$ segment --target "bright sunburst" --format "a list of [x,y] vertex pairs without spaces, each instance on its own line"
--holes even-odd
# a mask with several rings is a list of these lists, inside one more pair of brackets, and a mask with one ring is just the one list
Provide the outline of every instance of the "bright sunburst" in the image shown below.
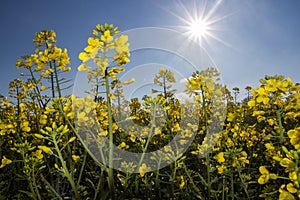
[[228,16],[223,15],[223,16],[216,12],[220,6],[223,0],[208,1],[208,0],[193,1],[193,5],[187,5],[185,1],[184,4],[182,0],[178,0],[177,3],[178,7],[180,10],[180,15],[174,13],[168,10],[172,14],[184,23],[182,26],[179,26],[189,38],[197,42],[201,45],[205,42],[208,43],[210,39],[216,40],[228,46],[230,46],[217,36],[217,33],[220,29],[219,22]]
[[202,19],[191,19],[191,22],[188,23],[188,28],[187,26],[188,31],[188,35],[194,39],[201,42],[203,37],[204,38],[208,36],[207,35],[209,34],[209,28],[210,30],[209,23]]

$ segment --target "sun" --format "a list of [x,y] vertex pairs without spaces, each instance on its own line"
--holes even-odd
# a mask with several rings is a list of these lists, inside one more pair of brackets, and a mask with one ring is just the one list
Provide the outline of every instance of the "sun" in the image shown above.
[[202,39],[208,36],[209,34],[210,27],[208,22],[204,20],[199,18],[200,19],[190,19],[192,20],[188,23],[187,30],[188,28],[188,33],[186,34],[190,35],[191,38],[196,40],[200,42],[201,44]]
[[202,46],[206,44],[207,46],[213,39],[227,46],[231,46],[218,37],[218,33],[223,29],[221,22],[226,18],[232,14],[223,15],[222,12],[219,12],[219,8],[222,4],[223,0],[206,0],[196,1],[198,0],[190,1],[194,4],[189,4],[185,2],[183,4],[183,0],[177,0],[175,4],[179,10],[177,15],[176,13],[166,9],[166,11],[170,13],[181,21],[184,24],[175,27],[182,30],[185,35],[192,41],[196,42]]

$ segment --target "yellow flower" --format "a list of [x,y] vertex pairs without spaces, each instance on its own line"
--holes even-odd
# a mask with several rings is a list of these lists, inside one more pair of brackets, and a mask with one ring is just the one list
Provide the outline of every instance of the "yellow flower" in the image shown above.
[[16,63],[16,67],[17,69],[21,67],[23,64],[21,59],[18,59]]
[[271,150],[269,151],[274,150],[275,150],[275,148],[272,143],[265,143],[265,148],[266,146],[267,150]]
[[219,166],[218,164],[216,167],[218,171],[219,174],[224,174],[226,171],[227,167],[223,165]]
[[265,112],[263,111],[253,111],[252,117],[253,116],[260,116],[265,114]]
[[287,158],[283,158],[280,162],[280,164],[283,168],[284,167],[288,168],[293,169],[294,165],[294,162],[291,160]]
[[43,91],[48,89],[48,86],[42,86],[40,87],[41,91]]
[[267,121],[270,126],[274,125],[275,123],[274,119],[268,119]]
[[131,134],[130,139],[132,142],[135,142],[136,138],[133,134],[132,136]]
[[256,99],[257,102],[260,103],[262,102],[264,104],[268,104],[269,102],[268,92],[262,87],[260,87],[259,89],[258,87],[257,94],[258,92],[258,97]]
[[141,167],[139,169],[140,176],[143,177],[147,171],[148,170],[147,165],[143,163]]
[[21,126],[22,131],[26,132],[30,132],[31,128],[29,126],[29,122],[27,121],[22,121]]
[[229,137],[226,142],[226,144],[229,148],[230,147],[234,146],[234,143],[233,142]]
[[234,117],[233,113],[228,113],[227,120],[229,122],[233,121]]
[[181,190],[184,186],[185,184],[185,182],[183,176],[179,177],[181,178],[181,182],[179,186]]
[[295,200],[294,196],[289,192],[282,189],[278,190],[280,191],[279,200]]
[[35,152],[35,156],[39,159],[42,159],[43,157],[42,150],[38,150]]
[[120,54],[124,53],[122,52],[127,52],[125,53],[129,52],[129,47],[128,49],[129,44],[125,42],[129,41],[128,40],[128,36],[122,35],[120,37],[115,39],[115,44],[116,52]]
[[117,146],[120,148],[124,148],[125,149],[130,148],[128,147],[130,146],[125,144],[127,143],[123,142]]
[[251,99],[252,100],[248,101],[248,106],[250,107],[254,107],[255,105],[255,100]]
[[176,132],[180,130],[180,126],[179,123],[177,123],[172,127],[172,131],[175,132]]
[[113,58],[118,64],[118,66],[120,66],[124,65],[129,62],[130,62],[130,59],[124,54],[118,55],[118,54],[113,57]]
[[215,88],[215,86],[214,79],[210,78],[207,78],[205,82],[205,86],[207,87],[208,91],[208,92],[212,92]]
[[135,78],[130,78],[130,79],[123,82],[124,85],[127,85],[134,82],[135,80]]
[[41,125],[45,125],[47,122],[47,115],[43,115],[45,114],[41,115],[40,116],[39,122]]
[[275,92],[277,89],[276,88],[279,82],[279,81],[275,79],[271,79],[267,81],[267,86],[266,84],[265,89],[269,92]]
[[282,82],[278,85],[279,90],[283,91],[281,92],[286,92],[286,91],[288,88],[290,84],[291,86],[292,82],[290,78],[288,78]]
[[298,127],[298,128],[287,131],[289,132],[287,133],[289,138],[290,138],[290,142],[294,147],[295,149],[299,149],[300,147],[300,127]]
[[221,163],[225,162],[224,153],[225,152],[221,152],[219,153],[214,157],[217,161],[217,162]]
[[166,152],[172,152],[172,150],[171,146],[164,146],[165,153]]
[[96,37],[99,35],[97,31],[95,30],[94,31],[93,29],[92,34]]
[[85,52],[81,52],[78,57],[82,62],[85,62],[89,60],[90,58],[90,56]]
[[270,177],[269,171],[267,170],[265,166],[261,166],[260,165],[259,170],[262,175],[259,177],[258,182],[259,184],[263,184],[267,183]]
[[116,68],[112,68],[108,70],[108,75],[111,77],[114,75],[124,71],[126,69],[122,68],[118,68],[114,67]]
[[0,167],[1,168],[2,168],[7,165],[12,163],[13,162],[9,159],[7,159],[4,155],[2,159],[2,163]]
[[72,155],[72,159],[76,162],[78,162],[80,158],[80,156],[74,155]]
[[78,71],[88,71],[92,70],[92,68],[84,64],[82,64],[78,67]]
[[112,41],[113,37],[111,35],[109,30],[106,30],[101,37],[101,39],[103,42],[107,42],[107,43],[111,41]]
[[53,153],[51,149],[52,148],[50,148],[46,146],[39,146],[37,147],[46,153],[52,155]]
[[287,183],[287,190],[291,193],[297,193],[298,190],[294,187],[293,183],[289,183],[288,185]]
[[88,40],[88,44],[93,47],[98,47],[101,43],[98,38],[93,38],[89,37]]
[[289,173],[289,179],[292,181],[297,181],[297,173],[294,171],[293,171]]

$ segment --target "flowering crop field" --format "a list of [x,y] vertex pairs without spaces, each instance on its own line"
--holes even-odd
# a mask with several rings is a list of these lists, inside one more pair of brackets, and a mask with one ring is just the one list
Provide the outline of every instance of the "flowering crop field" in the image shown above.
[[[265,77],[259,80],[261,84],[257,89],[247,86],[248,96],[241,102],[237,102],[238,88],[229,91],[226,86],[219,83],[220,74],[214,67],[193,72],[185,83],[185,92],[188,97],[184,102],[176,98],[174,84],[176,80],[172,71],[161,68],[153,79],[153,84],[157,86],[150,94],[142,97],[126,100],[123,94],[123,88],[135,81],[133,78],[123,82],[117,77],[125,70],[124,65],[130,61],[128,37],[124,35],[119,36],[120,30],[112,25],[98,25],[87,40],[88,46],[78,55],[81,62],[78,71],[86,73],[90,88],[87,97],[81,98],[74,95],[63,96],[62,91],[70,86],[71,80],[66,80],[64,75],[70,71],[70,61],[67,50],[56,46],[56,33],[52,31],[42,31],[36,34],[34,40],[36,51],[17,60],[16,67],[22,70],[21,76],[10,83],[9,97],[2,96],[0,100],[0,199],[223,199],[270,199],[291,200],[300,198],[300,85],[294,83],[290,78],[278,75]],[[113,145],[122,151],[140,153],[139,163],[129,162],[112,150]],[[128,120],[142,128],[138,129],[126,123],[121,126],[119,122]],[[160,149],[159,153],[146,161],[146,154]],[[177,141],[170,145],[176,135]],[[95,63],[96,67],[90,67],[91,62]],[[104,143],[105,139],[109,140],[108,144]],[[123,110],[129,110],[125,115]],[[157,126],[158,122],[164,126]],[[162,167],[162,163],[169,163]]]

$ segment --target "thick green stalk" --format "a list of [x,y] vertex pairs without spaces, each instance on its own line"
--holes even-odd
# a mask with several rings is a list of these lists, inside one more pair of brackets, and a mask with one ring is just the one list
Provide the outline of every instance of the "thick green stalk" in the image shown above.
[[106,94],[107,102],[108,117],[109,129],[109,159],[108,178],[108,182],[111,195],[112,198],[114,195],[114,185],[113,168],[113,145],[114,147],[113,140],[113,133],[112,128],[113,122],[112,122],[111,103],[110,93],[109,82],[109,77],[106,68],[105,75]]
[[[207,185],[208,195],[208,199],[210,199],[211,189],[211,184],[210,169],[211,171],[210,166],[210,157],[208,152],[205,157],[206,159],[207,175]],[[209,132],[208,125],[207,106],[206,108],[206,106],[205,97],[203,87],[201,87],[201,92],[203,104],[202,104],[204,112],[205,124],[206,135],[210,135],[207,133]]]

